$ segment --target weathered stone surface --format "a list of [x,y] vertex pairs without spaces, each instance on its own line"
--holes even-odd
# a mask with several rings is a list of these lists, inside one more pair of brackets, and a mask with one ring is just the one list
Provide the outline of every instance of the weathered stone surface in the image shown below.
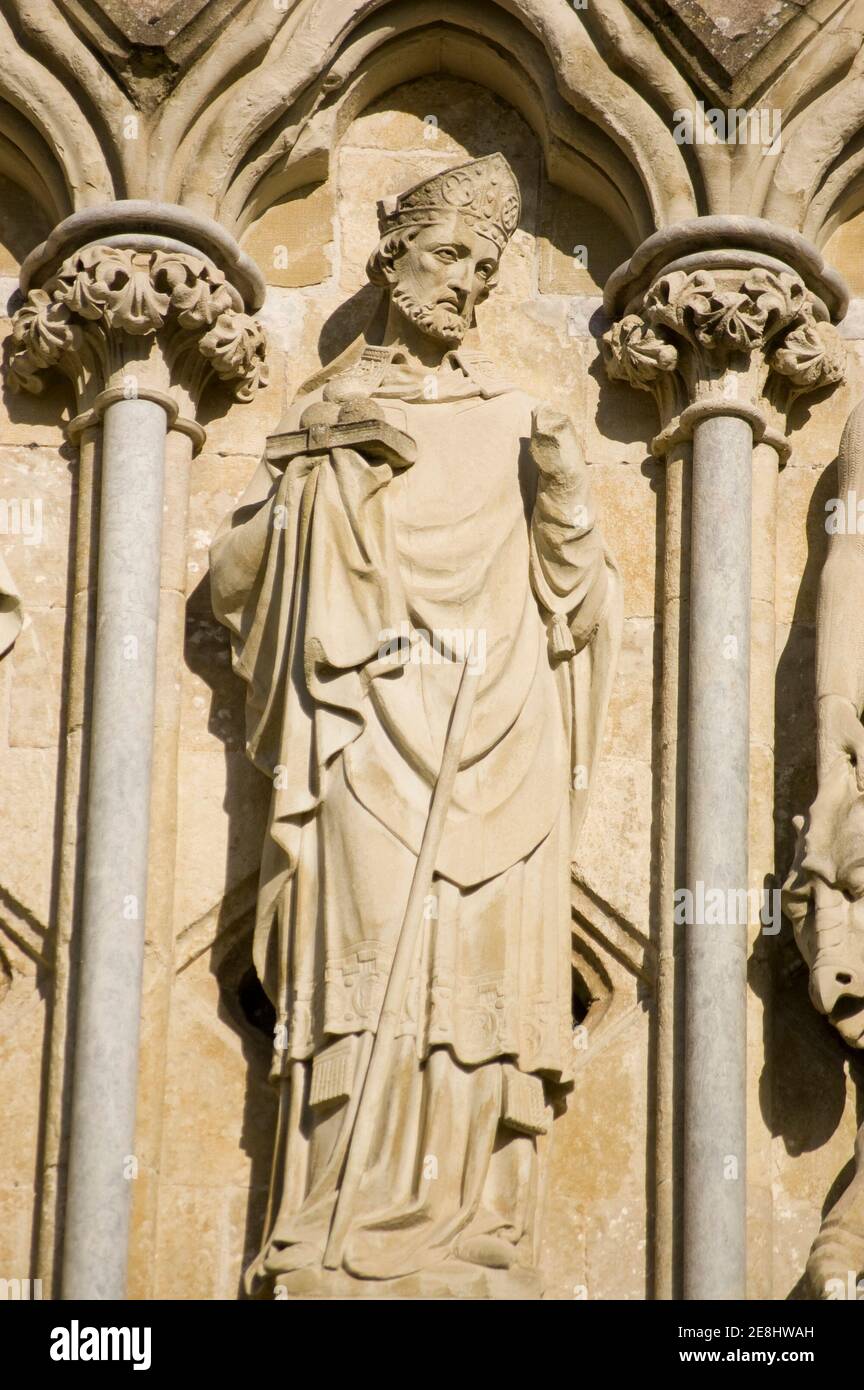
[[652,745],[653,704],[656,666],[660,658],[658,631],[652,618],[628,617],[625,621],[617,676],[610,701],[609,716],[609,745],[650,765],[653,750]]
[[[580,870],[603,900],[609,902],[616,912],[643,929],[647,926],[648,892],[651,879],[652,845],[652,785],[650,765],[644,761],[606,756],[594,774],[592,797],[577,860]],[[608,854],[609,843],[616,845],[615,856]]]
[[554,186],[544,183],[541,190],[538,286],[541,294],[554,293],[583,295],[598,291],[614,269],[626,259],[631,249],[618,229],[597,207]]
[[[218,976],[214,971],[212,954],[202,956],[178,977],[172,1006],[169,1068],[165,1080],[167,1105],[163,1141],[162,1175],[167,1183],[183,1187],[194,1173],[196,1186],[215,1189],[241,1189],[253,1182],[265,1185],[272,1141],[271,1130],[275,1116],[276,1090],[267,1081],[270,1051],[268,1039],[226,1011]],[[196,1056],[199,1064],[193,1072],[181,1059]]]
[[[572,350],[578,348],[582,354],[586,396],[586,454],[592,462],[627,463],[639,470],[648,458],[648,444],[656,430],[656,409],[647,394],[633,390],[619,382],[607,380],[603,371],[597,341],[591,339],[573,341]],[[648,469],[654,462],[648,461]]]
[[333,202],[332,190],[326,184],[299,190],[269,207],[243,239],[243,249],[254,258],[264,274],[269,285],[287,288],[318,285],[332,274]]
[[44,926],[48,923],[51,894],[57,762],[56,748],[6,748],[3,754],[3,775],[0,779],[0,859],[2,863],[2,886]]
[[28,192],[19,184],[4,176],[0,176],[0,198],[3,208],[2,226],[0,230],[0,276],[17,276],[19,266],[26,256],[51,231],[51,223]]
[[657,471],[652,465],[643,471],[630,465],[599,463],[591,469],[592,484],[604,522],[608,543],[622,574],[627,616],[652,619],[656,606],[657,581],[656,562],[658,496],[650,484]]
[[60,733],[63,680],[65,668],[64,651],[67,615],[65,610],[33,608],[28,614],[28,618],[9,664],[12,675],[8,734],[10,747],[56,749]]
[[177,892],[175,914],[178,930],[200,917],[240,880],[257,870],[260,852],[254,841],[254,829],[263,825],[269,786],[266,779],[248,764],[243,751],[223,753],[217,746],[205,751],[185,751],[181,754],[179,771]]
[[[556,1277],[546,1297],[577,1300],[638,1299],[645,1298],[647,1247],[642,1208],[645,1176],[645,1154],[631,1120],[647,1103],[645,1066],[639,1055],[647,1035],[648,1019],[642,1010],[633,1012],[617,1026],[616,1036],[588,1045],[579,1070],[571,1109],[559,1128],[552,1151],[549,1222],[551,1230],[545,1241],[551,1271]],[[610,1087],[618,1103],[609,1111],[604,1132],[580,1122],[580,1114],[592,1113]]]
[[[37,1170],[38,1136],[32,1124],[32,1098],[40,1086],[40,1048],[22,1045],[22,1039],[39,1038],[45,1026],[45,1006],[39,985],[36,965],[5,932],[3,922],[0,926],[0,1059],[4,1113],[8,1116],[0,1135],[0,1170],[3,1178],[0,1188],[0,1267],[9,1281],[32,1279],[31,1245],[36,1199],[40,1195],[33,1184]],[[1,916],[7,917],[10,904],[4,899]],[[30,1297],[39,1298],[38,1286],[31,1285]],[[16,1297],[11,1291],[3,1297]]]
[[864,212],[859,212],[840,225],[826,243],[825,251],[826,257],[845,277],[853,295],[864,295]]
[[[251,921],[271,783],[247,764],[243,685],[231,669],[228,636],[212,615],[208,549],[300,386],[368,327],[380,295],[365,276],[379,234],[374,203],[433,173],[502,150],[521,185],[522,217],[502,257],[499,286],[478,310],[479,344],[509,379],[573,418],[604,534],[624,579],[624,640],[577,862],[615,932],[628,922],[662,949],[670,905],[658,899],[676,790],[664,754],[674,736],[685,759],[688,728],[675,725],[670,690],[687,691],[686,654],[663,672],[662,637],[678,624],[682,556],[664,534],[664,466],[650,442],[690,402],[695,379],[678,378],[666,401],[606,374],[599,342],[628,306],[602,307],[610,274],[651,234],[672,237],[698,216],[761,218],[766,256],[784,259],[796,228],[857,295],[840,330],[847,354],[845,380],[804,393],[787,411],[776,371],[766,418],[791,444],[789,462],[754,499],[749,866],[751,886],[782,879],[794,857],[794,826],[816,795],[815,628],[841,431],[864,392],[864,214],[854,211],[861,18],[833,3],[639,2],[624,24],[606,7],[486,5],[457,27],[449,10],[419,33],[409,10],[374,15],[368,5],[210,6],[104,2],[111,23],[83,34],[76,5],[41,15],[39,44],[27,40],[17,99],[0,113],[7,162],[0,178],[0,337],[9,337],[23,259],[72,211],[113,209],[105,237],[130,230],[116,199],[148,199],[210,218],[240,241],[268,285],[258,317],[269,337],[270,382],[248,403],[227,404],[222,389],[182,395],[208,436],[189,468],[172,445],[165,518],[156,794],[150,872],[159,918],[148,926],[141,1071],[141,1154],[130,1265],[132,1297],[235,1299],[260,1242],[274,1124],[266,1009],[251,972]],[[41,948],[50,913],[62,972],[77,925],[70,916],[73,837],[57,803],[65,715],[87,727],[85,602],[70,593],[96,566],[82,538],[75,556],[74,481],[90,474],[62,430],[79,406],[68,383],[39,366],[41,395],[4,393],[0,414],[0,552],[21,595],[27,625],[0,667],[0,954],[0,1021],[5,1121],[0,1138],[0,1276],[28,1276],[34,1201],[50,1216],[63,1095],[45,1090],[42,1007],[33,962],[11,940],[16,926]],[[542,1258],[546,1299],[642,1299],[679,1275],[652,1181],[665,1162],[664,1135],[681,1128],[681,1094],[660,1093],[655,1075],[676,1031],[646,979],[638,987],[607,943],[596,947],[612,978],[609,1032],[593,1036],[566,1114],[555,1124]],[[860,1063],[813,1006],[788,923],[776,938],[749,926],[747,1260],[751,1298],[801,1298],[809,1248],[851,1169]],[[650,378],[666,349],[711,361],[699,391],[732,381],[762,408],[765,374],[727,371],[716,352],[724,332],[761,334],[766,322],[719,309],[716,292],[744,293],[715,265],[698,326],[711,344],[694,345],[681,298],[656,307],[655,342],[629,368]],[[748,105],[751,98],[783,113],[781,148],[772,155],[749,144],[677,145],[672,107]],[[98,352],[107,303],[120,312],[123,279],[89,291],[86,342]],[[803,380],[820,353],[818,332],[785,364]],[[49,1042],[58,1056],[71,1047],[56,1000]],[[66,772],[67,815],[77,813],[74,748]],[[52,361],[51,316],[29,345]],[[716,229],[698,254],[729,248]],[[80,247],[66,244],[45,276]],[[684,565],[691,563],[685,502]],[[646,1006],[626,1013],[640,989]]]
[[28,594],[25,607],[46,608],[66,606],[69,575],[70,506],[72,485],[71,451],[6,445],[0,448],[0,541],[5,559],[18,584]]

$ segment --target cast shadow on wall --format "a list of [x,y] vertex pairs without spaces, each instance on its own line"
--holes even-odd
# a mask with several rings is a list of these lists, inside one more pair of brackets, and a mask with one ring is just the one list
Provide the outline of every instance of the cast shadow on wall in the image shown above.
[[[244,749],[246,687],[232,671],[229,633],[213,616],[208,573],[187,600],[185,660],[189,668],[211,690],[207,730],[223,745],[225,768],[223,808],[228,819],[224,873],[225,890],[213,922],[208,923],[200,942],[189,941],[185,954],[208,952],[208,965],[219,986],[218,1020],[239,1038],[246,1067],[244,1102],[237,1143],[249,1159],[249,1192],[244,1226],[242,1269],[246,1268],[258,1252],[265,1215],[278,1096],[269,1079],[275,1014],[259,980],[252,961],[252,943],[260,850],[265,835],[269,783],[247,760]],[[240,1284],[236,1296],[245,1297]],[[178,944],[191,933],[181,933]]]
[[[601,306],[591,314],[586,327],[597,349],[587,370],[596,392],[595,433],[609,445],[619,444],[632,459],[634,444],[646,449],[640,462],[625,462],[626,469],[638,471],[647,483],[645,505],[653,504],[653,628],[650,658],[651,797],[643,812],[649,819],[650,861],[655,868],[661,860],[662,804],[664,789],[660,771],[663,759],[663,650],[662,597],[664,586],[666,466],[645,447],[659,429],[656,405],[651,391],[634,390],[629,384],[609,377],[602,360],[600,340],[611,324]],[[656,1006],[656,958],[662,944],[657,931],[665,911],[659,875],[653,871],[648,886],[647,919],[651,932],[652,976],[648,997],[651,1015],[648,1036],[648,1101],[645,1131],[645,1185],[647,1208],[647,1252],[644,1297],[650,1298],[657,1279],[657,1214],[655,1200],[658,1182],[657,1114],[671,1102],[660,1093],[661,1053],[670,1043],[662,1034],[662,1023]],[[680,1195],[684,1160],[683,1126],[678,1125],[673,1135],[670,1178],[674,1204],[671,1259],[674,1270],[680,1271],[681,1245]],[[682,604],[679,654],[677,733],[678,747],[685,748],[687,709],[686,694],[687,604]],[[682,1029],[675,1027],[671,1042],[672,1095],[680,1096],[683,1074]],[[686,595],[689,578],[689,547],[685,538],[680,550],[679,592]],[[673,1013],[680,1019],[683,1006],[683,971],[676,974]],[[677,783],[678,806],[683,808],[684,782],[682,761]],[[624,552],[615,555],[624,572],[626,597],[626,567],[632,558]],[[683,882],[683,859],[680,846],[675,882]],[[689,506],[689,475],[684,473],[685,509]]]

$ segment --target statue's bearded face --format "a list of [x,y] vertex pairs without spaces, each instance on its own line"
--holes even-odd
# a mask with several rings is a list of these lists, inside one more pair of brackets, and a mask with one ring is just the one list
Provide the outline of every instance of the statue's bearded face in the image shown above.
[[386,272],[391,288],[391,303],[399,313],[432,339],[451,345],[461,342],[471,324],[476,304],[486,296],[497,271],[500,253],[496,244],[471,228],[459,214],[453,213],[430,225],[421,227],[406,240],[403,250]]
[[783,909],[792,922],[798,946],[810,970],[810,997],[816,1008],[826,1016],[847,1044],[857,1049],[864,1049],[864,796],[857,789],[853,770],[841,760],[831,771],[809,812],[808,824],[800,829],[793,868],[784,886]]

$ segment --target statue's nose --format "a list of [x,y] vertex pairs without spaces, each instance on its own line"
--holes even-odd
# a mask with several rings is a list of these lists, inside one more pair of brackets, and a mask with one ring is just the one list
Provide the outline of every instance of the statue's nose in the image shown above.
[[461,260],[452,264],[447,277],[447,284],[451,288],[465,294],[471,286],[472,270],[470,263],[466,260]]
[[814,967],[810,981],[810,997],[816,1009],[828,1016],[832,1011],[841,997],[849,993],[853,984],[853,976],[849,971],[828,965]]

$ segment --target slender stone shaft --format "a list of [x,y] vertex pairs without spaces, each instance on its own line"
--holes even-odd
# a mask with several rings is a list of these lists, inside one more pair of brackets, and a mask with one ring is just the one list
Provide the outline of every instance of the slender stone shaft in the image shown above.
[[689,519],[691,448],[689,441],[671,448],[665,463],[662,663],[659,846],[657,870],[657,969],[653,1023],[655,1065],[653,1298],[668,1301],[680,1296],[681,1193],[679,1180],[682,1167],[683,1139],[677,1113],[677,1083],[683,1075],[683,965],[682,955],[686,929],[675,922],[675,889],[685,881],[686,739],[684,703],[687,697],[686,668],[682,671],[679,654],[688,630],[689,576],[689,536],[684,522]]
[[122,1299],[125,1295],[135,1122],[148,846],[165,449],[167,418],[163,406],[142,398],[110,403],[104,417],[95,647],[76,1047],[74,1068],[62,1293],[65,1299]]
[[[696,918],[686,926],[684,1249],[684,1296],[688,1299],[737,1299],[745,1297],[746,1240],[746,990],[748,838],[752,431],[746,420],[718,413],[695,425],[693,447],[688,720],[687,831],[687,876]],[[711,911],[711,889],[723,893],[723,909]]]

